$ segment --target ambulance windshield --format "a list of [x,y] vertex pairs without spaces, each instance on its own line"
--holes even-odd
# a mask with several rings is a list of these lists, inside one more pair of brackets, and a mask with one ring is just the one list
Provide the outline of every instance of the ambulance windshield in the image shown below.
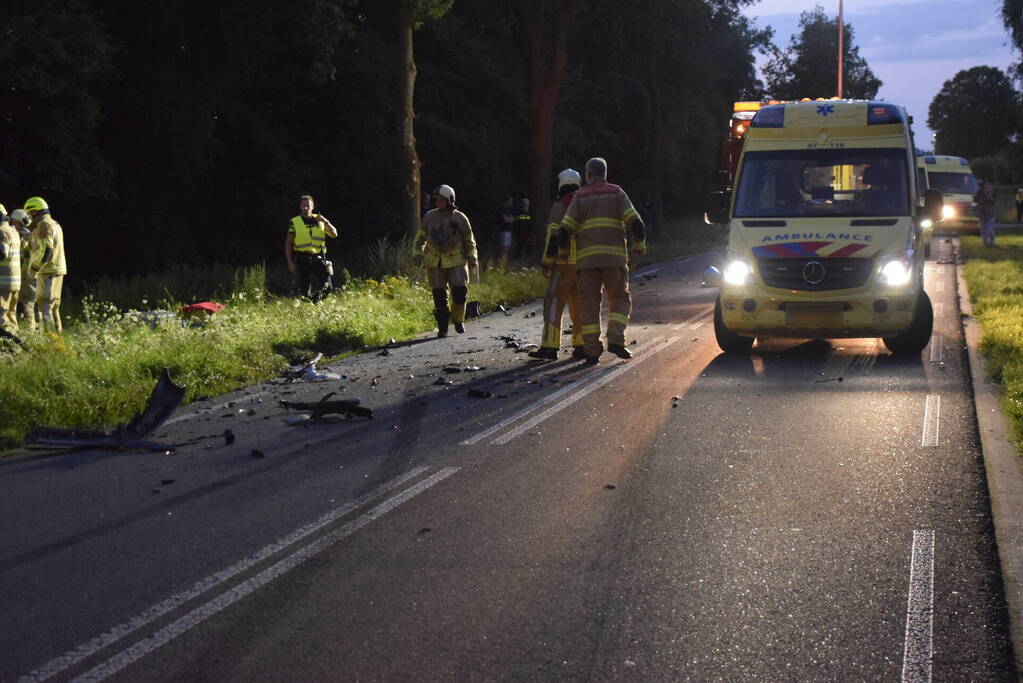
[[763,151],[749,151],[744,155],[738,183],[734,214],[738,218],[777,217],[863,217],[911,215],[910,189],[907,180],[905,150],[892,149],[818,149]]
[[978,188],[973,174],[967,173],[928,172],[928,184],[930,188],[935,188],[946,194],[967,194],[972,195],[976,193]]

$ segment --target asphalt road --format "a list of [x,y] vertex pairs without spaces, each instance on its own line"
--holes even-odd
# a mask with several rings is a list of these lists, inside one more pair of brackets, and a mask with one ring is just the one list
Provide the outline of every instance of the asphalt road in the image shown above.
[[[419,340],[332,366],[343,379],[318,383],[270,383],[182,409],[160,436],[181,446],[175,455],[90,452],[20,459],[0,464],[0,615],[0,680],[713,680],[1015,680],[1008,625],[956,299],[951,244],[937,241],[925,275],[936,311],[935,339],[918,358],[895,358],[877,340],[767,341],[746,358],[721,355],[710,327],[714,289],[699,286],[709,255],[647,267],[634,279],[633,358],[584,369],[575,361],[531,362],[500,336],[536,343],[541,326],[536,304],[471,322],[465,336]],[[285,427],[278,399],[315,399],[327,391],[359,397],[378,417],[305,427]],[[471,397],[467,389],[489,390],[491,398]]]

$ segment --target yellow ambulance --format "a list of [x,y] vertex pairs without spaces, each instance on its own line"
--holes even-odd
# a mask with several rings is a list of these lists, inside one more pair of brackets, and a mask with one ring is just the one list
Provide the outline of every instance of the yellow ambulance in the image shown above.
[[941,219],[937,226],[954,229],[979,229],[979,224],[973,199],[978,187],[967,159],[959,157],[942,155],[926,155],[917,157],[917,166],[922,172],[927,187],[941,191],[944,202]]
[[815,338],[880,337],[893,353],[919,353],[930,341],[933,319],[932,305],[923,287],[924,244],[929,239],[928,226],[941,212],[941,196],[935,191],[925,192],[918,182],[910,121],[903,108],[887,102],[836,100],[795,101],[760,108],[751,120],[742,147],[733,187],[714,193],[708,204],[708,221],[728,225],[728,245],[714,317],[716,340],[725,352],[748,353],[758,337]]

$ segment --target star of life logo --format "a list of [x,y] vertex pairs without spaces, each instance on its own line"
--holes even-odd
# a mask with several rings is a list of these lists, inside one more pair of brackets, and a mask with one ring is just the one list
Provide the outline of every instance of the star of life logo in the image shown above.
[[830,114],[834,113],[834,106],[830,104],[822,104],[817,106],[817,113],[822,116],[826,116]]

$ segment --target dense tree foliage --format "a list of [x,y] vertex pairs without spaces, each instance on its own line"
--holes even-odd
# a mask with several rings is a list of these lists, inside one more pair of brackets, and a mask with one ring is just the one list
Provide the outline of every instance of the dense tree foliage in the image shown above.
[[[777,52],[764,68],[767,91],[773,98],[788,99],[831,97],[837,95],[838,67],[838,19],[829,19],[821,6],[817,5],[813,10],[802,12],[799,19],[800,32],[792,36],[788,49]],[[843,28],[844,97],[856,99],[872,99],[882,84],[869,67],[853,42],[854,34],[851,25],[845,24]]]
[[[503,196],[553,193],[551,174],[598,154],[608,158],[612,177],[652,214],[676,215],[698,207],[703,189],[712,181],[718,140],[724,132],[733,99],[759,95],[752,53],[767,46],[768,34],[755,31],[737,10],[746,0],[657,0],[625,6],[612,0],[581,0],[565,26],[561,78],[551,100],[551,153],[537,172],[530,146],[537,125],[530,112],[529,16],[515,13],[516,3],[471,0],[296,0],[286,3],[258,0],[130,2],[126,0],[42,0],[0,13],[8,39],[0,49],[0,75],[10,90],[2,102],[3,197],[9,209],[36,193],[47,198],[66,230],[72,280],[156,268],[175,261],[247,263],[280,259],[284,232],[301,193],[311,193],[344,234],[333,250],[342,263],[353,263],[378,237],[403,235],[410,190],[403,96],[408,83],[403,53],[409,6],[415,10],[415,164],[425,190],[444,182],[454,186],[486,249],[496,209]],[[548,20],[540,25],[547,46],[557,46],[557,2],[535,1]]]
[[1016,130],[1019,117],[1019,98],[1006,74],[996,67],[979,66],[958,72],[952,79],[947,80],[929,106],[928,125],[935,133],[935,152],[970,158],[998,153],[1007,147]]

